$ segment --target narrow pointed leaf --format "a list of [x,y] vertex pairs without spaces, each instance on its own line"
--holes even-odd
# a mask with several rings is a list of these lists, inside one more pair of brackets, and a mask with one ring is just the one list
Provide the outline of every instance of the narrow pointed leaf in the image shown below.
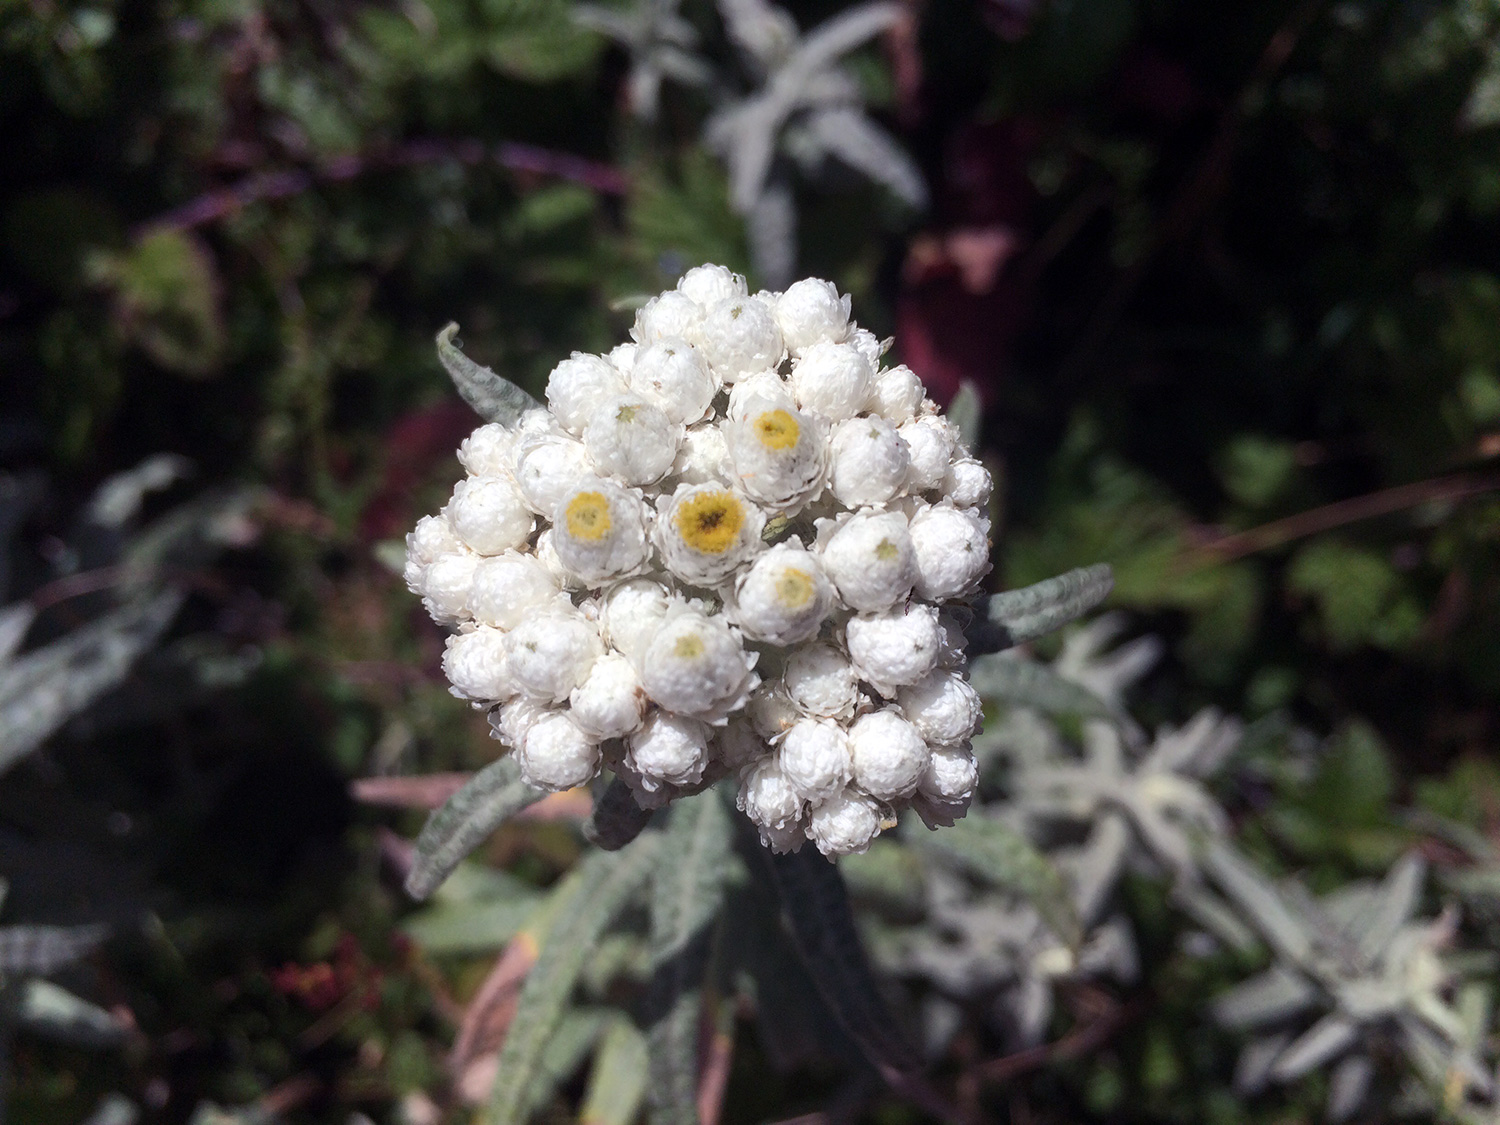
[[805,36],[788,68],[809,76],[837,63],[840,58],[901,19],[900,5],[881,0],[845,10],[821,24]]
[[46,975],[89,954],[108,937],[108,927],[102,924],[74,926],[18,925],[0,927],[0,974],[27,974]]
[[1346,1121],[1355,1115],[1365,1101],[1374,1076],[1374,1062],[1367,1054],[1353,1054],[1340,1061],[1334,1069],[1329,1082],[1329,1092],[1325,1115],[1326,1120],[1335,1123]]
[[583,834],[590,842],[607,851],[619,850],[634,840],[652,820],[653,810],[643,809],[636,802],[628,785],[618,778],[614,778],[596,804],[593,812],[583,826]]
[[1368,919],[1357,936],[1361,953],[1373,960],[1381,954],[1411,916],[1418,903],[1426,873],[1426,864],[1419,853],[1411,852],[1402,857],[1389,872],[1384,881],[1373,917]]
[[628,1018],[618,1017],[610,1023],[603,1036],[592,1067],[580,1113],[580,1125],[632,1125],[645,1096],[648,1073],[647,1039]]
[[543,1049],[539,1063],[525,1097],[526,1118],[546,1108],[556,1096],[560,1087],[577,1072],[599,1037],[609,1017],[606,1011],[594,1007],[571,1010],[564,1015]]
[[560,905],[535,961],[525,980],[498,1061],[498,1068],[485,1121],[488,1125],[513,1125],[524,1120],[528,1092],[542,1062],[544,1050],[563,1017],[578,978],[602,935],[646,883],[656,862],[658,838],[647,835],[630,848],[619,852],[592,851],[581,861],[566,901]]
[[986,621],[975,621],[970,652],[997,652],[1048,634],[1089,612],[1103,601],[1113,589],[1113,572],[1106,563],[1073,570],[1027,587],[994,595],[989,599]]
[[1322,1019],[1290,1045],[1275,1061],[1269,1075],[1278,1082],[1292,1081],[1327,1063],[1350,1047],[1358,1037],[1357,1025],[1338,1014],[1330,1014]]
[[520,778],[519,766],[511,756],[505,756],[485,767],[429,817],[415,844],[415,860],[406,881],[406,890],[413,898],[424,899],[452,873],[459,863],[506,819],[546,796],[545,792],[526,785]]
[[965,449],[971,451],[977,447],[981,432],[983,403],[977,388],[972,381],[964,380],[947,408],[946,415],[958,432],[960,442]]
[[124,1037],[124,1028],[109,1012],[48,981],[29,978],[16,986],[12,1018],[21,1029],[54,1040],[73,1045],[93,1047],[114,1045]]
[[1050,715],[1070,715],[1082,718],[1113,719],[1117,717],[1105,701],[1086,688],[1060,676],[1046,665],[1016,657],[996,654],[978,657],[970,665],[970,682],[977,692],[987,700],[1010,706],[1025,707]]
[[1213,1002],[1211,1009],[1213,1017],[1221,1026],[1232,1029],[1251,1029],[1281,1022],[1307,1009],[1318,997],[1318,990],[1303,977],[1281,966],[1276,966],[1239,984]]
[[437,334],[437,347],[439,358],[462,397],[486,421],[512,426],[529,410],[539,408],[541,404],[524,390],[467,357],[454,342],[460,327],[453,321]]
[[1311,955],[1311,938],[1284,902],[1279,892],[1224,841],[1212,841],[1204,854],[1204,869],[1243,913],[1246,919],[1279,953],[1298,964],[1306,964]]
[[[883,186],[913,209],[924,209],[928,202],[927,187],[916,164],[892,136],[857,109],[850,107],[839,107],[815,113],[805,125],[820,146],[874,182]],[[971,425],[959,430],[964,447],[971,449],[977,418],[972,412],[966,419]],[[963,384],[973,396],[972,384]]]

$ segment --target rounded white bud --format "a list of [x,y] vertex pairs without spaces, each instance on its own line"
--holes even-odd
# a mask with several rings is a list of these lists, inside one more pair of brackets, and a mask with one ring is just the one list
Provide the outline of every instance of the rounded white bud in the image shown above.
[[761,844],[776,854],[785,854],[797,852],[808,839],[806,829],[801,821],[794,821],[780,828],[759,827],[758,831]]
[[919,790],[923,795],[945,801],[969,802],[977,787],[979,779],[978,764],[970,746],[966,744],[931,748],[929,759],[919,783]]
[[947,473],[953,448],[952,435],[946,428],[930,423],[935,416],[925,416],[899,426],[898,434],[907,448],[909,465],[906,481],[906,491],[915,494],[939,487]]
[[990,569],[987,519],[973,509],[959,509],[944,505],[937,505],[916,513],[911,520],[910,533],[917,574],[915,588],[919,596],[936,601],[953,599],[971,592]]
[[555,601],[560,591],[557,581],[544,565],[534,557],[512,551],[481,561],[473,574],[470,602],[475,618],[483,624],[503,629],[512,629],[534,610]]
[[799,647],[788,656],[782,678],[783,687],[790,702],[802,712],[809,715],[844,720],[852,718],[859,700],[858,675],[847,657],[832,645],[819,643]]
[[532,511],[549,519],[558,502],[578,478],[595,475],[585,446],[580,442],[557,435],[541,434],[521,439],[517,451],[516,480],[522,494]]
[[700,343],[704,314],[703,307],[686,295],[675,290],[669,290],[649,300],[638,312],[631,334],[637,343],[644,346],[668,337],[685,339],[694,344]]
[[857,611],[873,611],[887,608],[907,598],[916,578],[916,560],[905,517],[895,512],[880,513],[856,513],[833,530],[829,524],[819,524],[820,550],[825,572],[834,583],[845,603]]
[[686,430],[675,460],[672,471],[680,482],[686,484],[716,483],[727,484],[734,480],[734,472],[723,430],[718,425],[707,423]]
[[851,727],[848,735],[853,762],[854,782],[869,795],[885,801],[898,801],[906,798],[916,791],[929,759],[929,751],[919,732],[892,710],[883,710],[861,716]]
[[825,856],[833,856],[864,853],[882,828],[882,811],[877,803],[864,795],[848,788],[814,808],[810,813],[807,834]]
[[586,678],[570,695],[570,714],[581,730],[599,741],[623,737],[640,727],[647,711],[647,697],[629,660],[620,652],[608,652],[594,662]]
[[907,447],[892,424],[877,415],[845,419],[834,428],[831,441],[830,487],[840,502],[850,508],[887,503],[904,487],[909,466]]
[[630,390],[657,405],[672,422],[691,425],[701,420],[708,414],[717,386],[702,355],[684,339],[668,337],[643,348],[637,354],[629,379]]
[[586,735],[566,713],[552,712],[538,719],[530,725],[515,753],[522,780],[533,787],[553,791],[562,791],[584,785],[598,773],[600,759],[598,743]]
[[718,302],[704,317],[701,327],[701,346],[715,374],[725,383],[732,383],[745,375],[779,366],[784,354],[781,332],[769,307],[758,298],[745,296]]
[[581,588],[582,580],[565,565],[555,549],[555,529],[547,528],[538,535],[535,551],[535,557],[542,565],[560,589],[569,590]]
[[892,343],[891,338],[883,341],[868,330],[852,324],[848,341],[863,355],[873,371],[879,371],[881,360]]
[[520,692],[533,700],[554,704],[562,703],[584,679],[603,650],[596,629],[582,614],[570,606],[555,604],[528,614],[511,629],[507,636],[507,656],[511,675]]
[[731,771],[738,771],[770,753],[770,747],[747,718],[735,717],[715,736],[714,747],[721,762]]
[[702,308],[711,308],[724,301],[746,296],[748,292],[745,278],[723,266],[714,264],[706,264],[687,270],[678,281],[676,287],[679,292],[690,298]]
[[795,410],[795,405],[788,384],[776,370],[765,370],[748,375],[736,382],[729,390],[725,416],[726,424],[742,419],[750,405],[754,404],[760,409],[784,408],[788,410]]
[[650,698],[667,710],[721,725],[730,711],[741,709],[759,680],[752,672],[755,656],[746,652],[720,616],[708,617],[696,611],[684,609],[669,616],[657,631],[639,665],[642,684]]
[[465,470],[472,476],[513,476],[516,433],[500,423],[488,423],[476,429],[460,443],[458,457]]
[[494,555],[523,546],[533,530],[534,519],[518,487],[509,476],[477,476],[458,481],[446,512],[454,530],[470,548],[482,555]]
[[570,357],[557,364],[549,375],[546,391],[546,396],[551,412],[561,426],[575,436],[580,436],[601,399],[626,394],[626,379],[615,366],[602,357],[574,351]]
[[561,501],[553,513],[552,546],[564,568],[587,583],[596,583],[637,570],[644,564],[649,552],[646,523],[646,509],[639,495],[612,482],[596,479],[579,481]]
[[774,312],[786,346],[794,356],[800,355],[807,349],[823,342],[842,342],[849,334],[849,316],[852,299],[847,295],[840,295],[836,286],[821,279],[809,278],[795,282],[775,300]]
[[601,603],[600,626],[603,639],[638,666],[657,629],[668,613],[672,603],[667,588],[651,579],[637,578],[614,585],[605,595]]
[[943,497],[958,508],[982,508],[988,503],[993,485],[991,475],[986,467],[976,459],[964,457],[954,460],[947,469],[941,486]]
[[766,691],[755,693],[749,700],[745,709],[745,714],[758,734],[768,743],[777,743],[791,727],[801,718],[801,714],[784,693],[773,687]]
[[424,606],[435,621],[441,624],[451,624],[468,618],[471,614],[472,592],[477,569],[483,561],[478,555],[465,551],[440,556],[425,568],[421,577],[421,589]]
[[489,717],[492,736],[514,750],[519,748],[524,742],[526,735],[534,724],[549,715],[557,713],[550,709],[525,698],[516,698],[492,712]]
[[701,781],[708,762],[708,727],[695,719],[665,711],[657,710],[650,713],[640,729],[627,736],[625,764],[639,776],[643,788],[652,791],[664,785],[693,785]]
[[801,797],[815,804],[837,794],[853,777],[853,764],[848,736],[840,726],[828,719],[801,719],[787,731],[779,747],[778,754],[782,772]]
[[983,704],[977,692],[963,675],[936,669],[917,683],[902,688],[898,693],[897,700],[904,717],[915,726],[929,744],[945,746],[956,746],[971,739],[982,718]]
[[621,395],[597,403],[584,432],[584,442],[589,456],[600,471],[635,486],[648,485],[660,479],[672,466],[683,431],[681,425],[670,420],[661,408],[636,395]]
[[725,487],[709,483],[679,487],[664,505],[654,531],[666,568],[688,585],[704,587],[717,585],[729,577],[738,567],[763,549],[761,538],[765,517],[758,507]]
[[452,686],[452,695],[478,703],[504,702],[514,697],[517,690],[509,674],[504,631],[486,626],[480,626],[469,632],[452,635],[447,640],[442,661],[443,672]]
[[926,389],[919,377],[907,366],[899,365],[882,372],[876,378],[869,408],[899,427],[916,417],[926,396]]
[[846,626],[846,640],[851,661],[861,677],[887,698],[893,697],[898,687],[918,683],[936,666],[941,638],[936,607],[914,603],[896,607],[879,614],[858,616],[850,619]]
[[753,823],[762,828],[784,828],[800,820],[803,809],[803,798],[781,768],[775,756],[768,756],[747,767],[741,777],[737,805]]
[[462,554],[467,552],[445,515],[423,515],[406,538],[407,559],[425,567],[444,554]]
[[799,405],[805,410],[813,411],[835,422],[851,418],[867,408],[874,385],[874,372],[858,350],[847,343],[817,342],[809,346],[792,367],[789,381]]
[[747,495],[774,509],[798,509],[821,493],[828,470],[828,444],[822,421],[773,400],[756,398],[746,403],[743,417],[725,423],[724,432],[738,482]]
[[639,345],[633,342],[627,342],[615,346],[605,357],[611,365],[629,380],[639,351]]
[[834,591],[816,556],[802,548],[800,543],[788,542],[776,546],[760,556],[737,580],[732,611],[735,622],[748,638],[783,646],[795,644],[813,637],[834,606]]

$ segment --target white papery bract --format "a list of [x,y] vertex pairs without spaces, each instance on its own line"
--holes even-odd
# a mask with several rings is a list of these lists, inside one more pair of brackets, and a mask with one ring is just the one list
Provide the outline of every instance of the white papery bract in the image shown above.
[[466,473],[442,514],[424,517],[408,537],[405,579],[437,622],[453,629],[442,662],[454,694],[488,710],[494,735],[514,754],[526,783],[552,791],[581,785],[610,768],[643,808],[657,808],[733,774],[742,808],[769,848],[788,852],[811,842],[829,856],[863,851],[908,803],[932,826],[963,816],[977,780],[970,745],[981,715],[968,683],[961,624],[988,568],[988,471],[958,446],[954,431],[907,367],[881,368],[887,343],[850,321],[850,299],[825,280],[806,279],[779,293],[749,294],[743,276],[707,264],[640,307],[628,341],[601,355],[572,354],[548,378],[545,407],[475,429],[458,451]]

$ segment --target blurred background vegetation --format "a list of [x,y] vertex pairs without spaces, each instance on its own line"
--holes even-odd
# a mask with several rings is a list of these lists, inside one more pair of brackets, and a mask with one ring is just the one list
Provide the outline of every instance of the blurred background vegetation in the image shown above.
[[[149,1120],[271,1120],[466,1120],[461,1100],[438,1095],[455,1022],[515,923],[498,916],[484,933],[411,922],[393,870],[422,813],[355,802],[352,779],[469,770],[494,756],[481,719],[447,694],[438,665],[443,639],[399,581],[400,537],[460,475],[453,451],[474,422],[435,361],[433,334],[457,319],[469,354],[535,391],[569,350],[606,350],[625,336],[635,296],[668,286],[690,264],[721,261],[764,283],[782,254],[853,293],[856,313],[946,402],[966,380],[983,396],[985,457],[999,479],[996,590],[1107,560],[1132,632],[1161,636],[1168,656],[1137,689],[1142,719],[1180,722],[1203,704],[1332,736],[1309,777],[1242,776],[1224,796],[1243,839],[1319,887],[1382,870],[1413,845],[1435,863],[1463,864],[1418,812],[1500,838],[1500,9],[1495,0],[1226,0],[907,0],[891,27],[841,57],[853,104],[914,160],[926,190],[788,132],[772,176],[795,216],[794,234],[731,192],[735,151],[704,143],[704,126],[754,82],[712,3],[683,0],[687,45],[717,68],[702,82],[667,75],[649,115],[638,80],[655,56],[600,15],[651,11],[553,0],[0,0],[0,605],[0,649],[16,663],[98,620],[176,590],[126,660],[44,745],[0,777],[0,872],[10,881],[3,922],[111,926],[108,944],[55,976],[123,1026],[105,1051],[21,1033],[11,1045],[6,1097],[15,1122],[76,1122],[130,1102]],[[985,1109],[996,1121],[1201,1120],[1215,1070],[1184,1029],[1174,978],[1093,1070],[1024,1076]],[[830,1082],[750,1045],[735,1058],[724,1120],[786,1117],[823,1108]],[[488,846],[491,864],[532,885],[551,884],[580,854],[573,825],[509,824]],[[1223,1120],[1314,1120],[1321,1099],[1281,1093],[1223,1111]],[[0,758],[16,761],[32,682],[17,675],[0,696]],[[846,6],[811,0],[792,12],[806,32]],[[924,1119],[897,1099],[876,1100],[880,1121]],[[1064,1082],[1084,1092],[1055,1113],[1046,1107]]]

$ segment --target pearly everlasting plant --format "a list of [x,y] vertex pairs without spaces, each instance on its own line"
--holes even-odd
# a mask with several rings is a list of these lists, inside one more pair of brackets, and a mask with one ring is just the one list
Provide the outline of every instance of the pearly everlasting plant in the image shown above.
[[408,537],[405,579],[436,621],[452,628],[443,665],[454,692],[485,711],[528,786],[549,791],[579,786],[608,768],[628,786],[638,807],[653,809],[733,775],[741,808],[774,852],[794,851],[810,842],[829,856],[862,851],[910,805],[932,826],[963,817],[978,777],[969,741],[980,725],[979,699],[968,684],[961,622],[989,569],[989,476],[908,368],[882,366],[885,345],[850,319],[850,300],[825,280],[803,279],[782,292],[750,294],[742,276],[706,264],[640,308],[628,341],[604,355],[572,354],[550,373],[545,405],[509,399],[458,451],[467,473],[440,514],[424,517]]

